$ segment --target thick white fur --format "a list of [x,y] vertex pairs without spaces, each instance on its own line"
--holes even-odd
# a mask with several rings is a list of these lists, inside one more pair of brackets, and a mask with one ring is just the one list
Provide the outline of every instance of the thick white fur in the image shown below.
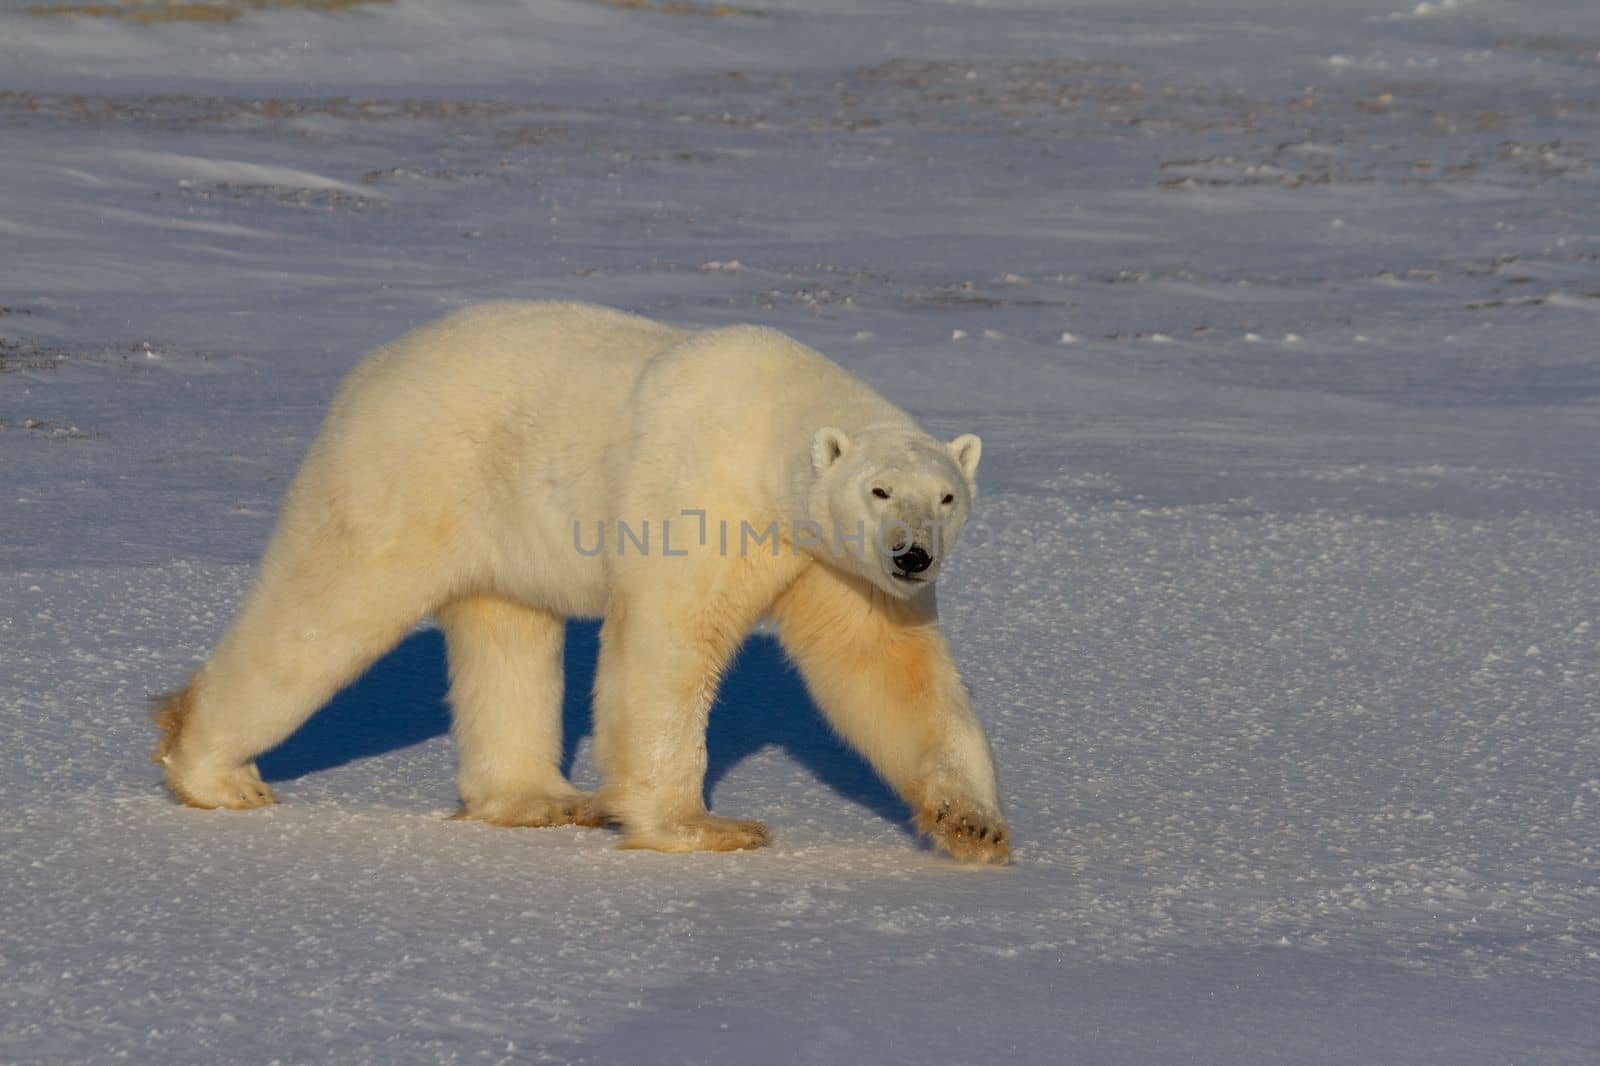
[[[1010,852],[988,745],[937,625],[932,582],[972,503],[980,444],[971,434],[943,446],[854,376],[782,334],[750,326],[691,332],[603,308],[559,303],[488,303],[451,315],[369,355],[346,380],[289,493],[253,590],[212,657],[163,708],[160,758],[175,794],[194,806],[248,808],[273,801],[253,764],[424,616],[436,614],[447,636],[464,816],[515,826],[620,820],[626,845],[670,850],[729,849],[763,844],[764,826],[711,816],[702,802],[706,720],[720,674],[753,624],[769,614],[825,715],[911,805],[919,827],[960,859],[1003,862]],[[597,753],[604,786],[591,801],[559,772],[562,620],[604,615],[595,697]],[[935,546],[926,572],[903,575],[873,535],[886,522],[893,540]],[[618,522],[650,533],[648,552],[619,547]],[[868,531],[836,550],[834,526]],[[776,524],[780,540],[760,542],[750,537]],[[823,540],[795,533],[807,521]]]

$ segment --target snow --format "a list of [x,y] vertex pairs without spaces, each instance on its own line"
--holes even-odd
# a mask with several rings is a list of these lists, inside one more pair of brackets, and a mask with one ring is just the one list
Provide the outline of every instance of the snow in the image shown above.
[[[370,4],[335,13],[257,9],[228,24],[36,17],[0,0],[0,730],[0,1058],[7,1061],[582,1062],[1590,1063],[1600,1057],[1600,731],[1600,354],[1593,332],[1600,301],[1600,13],[1588,0],[1395,2],[765,3],[719,18],[564,0]],[[1008,869],[964,870],[916,845],[896,799],[830,737],[767,635],[751,639],[713,715],[711,798],[717,812],[767,819],[777,842],[759,853],[675,857],[619,851],[605,830],[504,831],[444,819],[455,803],[440,636],[423,626],[263,764],[283,804],[244,816],[183,810],[161,793],[143,703],[201,661],[238,605],[284,489],[339,378],[366,349],[449,308],[500,296],[590,299],[688,323],[764,322],[826,350],[943,432],[984,435],[983,497],[941,593],[947,625],[996,747],[1018,851]],[[571,627],[567,716],[575,778],[593,784],[587,699],[596,627]]]

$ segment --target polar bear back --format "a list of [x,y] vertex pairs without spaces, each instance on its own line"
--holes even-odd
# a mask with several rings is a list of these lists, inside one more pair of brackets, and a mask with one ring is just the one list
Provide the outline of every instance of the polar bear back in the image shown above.
[[476,305],[419,328],[367,356],[346,379],[332,405],[316,448],[342,452],[353,447],[365,453],[362,475],[372,478],[372,460],[415,477],[432,470],[477,481],[514,480],[527,473],[548,477],[553,471],[528,469],[529,463],[593,463],[625,432],[623,412],[638,375],[650,358],[689,334],[685,331],[622,312],[576,304],[507,301]]
[[530,416],[538,419],[543,434],[584,433],[595,420],[618,414],[641,369],[650,358],[690,333],[628,313],[587,305],[555,302],[503,301],[475,305],[416,329],[366,358],[348,380],[336,404],[350,396],[414,414],[418,404],[453,425],[493,425]]
[[335,536],[390,552],[441,553],[463,568],[457,586],[494,588],[561,613],[590,616],[603,610],[611,575],[605,558],[584,556],[574,549],[574,528],[673,515],[682,507],[722,506],[761,520],[797,512],[810,474],[809,444],[819,425],[834,425],[852,433],[865,426],[900,425],[916,429],[908,416],[828,358],[774,330],[745,325],[693,332],[601,307],[567,303],[507,301],[476,305],[414,330],[365,358],[343,384],[285,505],[281,552],[291,556],[312,540]]

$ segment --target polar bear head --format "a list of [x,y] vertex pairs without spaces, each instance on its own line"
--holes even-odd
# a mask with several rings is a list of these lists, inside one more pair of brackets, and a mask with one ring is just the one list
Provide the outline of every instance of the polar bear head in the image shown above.
[[982,446],[978,436],[966,433],[945,445],[911,427],[897,425],[867,429],[852,436],[832,426],[815,431],[811,456],[814,475],[808,517],[823,531],[825,542],[814,554],[832,565],[857,574],[897,598],[909,598],[933,582],[957,540],[977,495],[975,477]]

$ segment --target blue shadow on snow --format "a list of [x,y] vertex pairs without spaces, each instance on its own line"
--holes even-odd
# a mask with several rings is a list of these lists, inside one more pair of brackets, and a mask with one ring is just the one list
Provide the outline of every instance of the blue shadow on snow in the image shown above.
[[[754,634],[745,643],[723,681],[708,727],[707,801],[724,775],[742,760],[768,746],[779,747],[837,793],[894,823],[905,825],[910,812],[860,757],[843,745],[823,721],[800,679],[770,635]],[[448,688],[444,639],[438,630],[414,632],[322,708],[292,736],[257,761],[264,778],[270,782],[287,780],[405,747],[448,733],[450,723],[446,694]],[[597,659],[599,623],[570,622],[566,632],[563,772],[570,773],[580,741],[592,733],[591,693]]]

